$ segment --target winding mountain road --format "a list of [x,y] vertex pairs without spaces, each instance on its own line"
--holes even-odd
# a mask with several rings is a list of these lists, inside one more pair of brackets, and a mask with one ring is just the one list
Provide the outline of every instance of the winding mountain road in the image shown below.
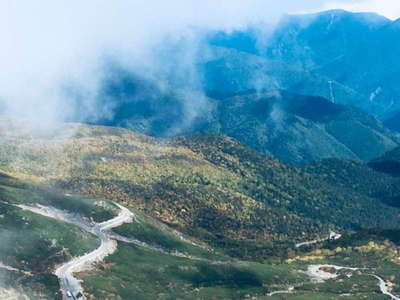
[[79,280],[74,277],[73,273],[83,271],[89,268],[93,264],[100,261],[117,250],[117,241],[135,244],[141,247],[165,254],[196,260],[203,260],[197,257],[176,251],[169,251],[157,245],[150,245],[144,242],[131,238],[127,238],[111,232],[110,230],[123,224],[124,223],[139,222],[135,214],[121,205],[114,203],[120,210],[119,216],[104,222],[95,224],[91,223],[86,219],[81,216],[64,211],[53,207],[40,205],[30,206],[32,205],[16,205],[17,207],[48,217],[62,221],[77,226],[82,229],[99,237],[101,243],[99,247],[93,251],[80,257],[74,259],[62,265],[56,269],[55,274],[59,279],[60,284],[64,299],[86,299],[83,293],[83,289]]
[[371,274],[370,276],[371,276],[379,280],[379,285],[381,292],[385,295],[390,296],[392,300],[400,300],[400,297],[395,296],[395,295],[390,292],[389,292],[387,283],[380,277],[376,275]]
[[[125,223],[130,223],[137,220],[135,214],[121,205],[114,203],[121,210],[118,216],[105,222],[94,224],[90,224],[80,217],[54,208],[41,205],[32,206],[26,205],[14,205],[22,209],[73,224],[99,237],[101,243],[99,247],[93,251],[83,256],[74,259],[64,264],[55,270],[55,274],[59,279],[64,299],[71,300],[81,300],[86,298],[83,294],[83,289],[79,280],[74,277],[73,273],[83,271],[89,268],[93,264],[102,260],[107,256],[115,252],[117,248],[117,244],[116,240],[135,244],[142,247],[166,254],[198,260],[203,259],[177,252],[169,252],[160,247],[150,245],[135,239],[123,237],[109,231]],[[355,271],[363,269],[361,268],[353,268],[331,265],[310,265],[308,269],[305,273],[308,274],[312,282],[319,283],[323,282],[327,280],[337,278],[337,274],[324,271],[324,268],[339,270],[344,270]],[[389,291],[388,284],[379,276],[372,274],[367,274],[379,280],[379,288],[383,294],[389,296],[393,300],[400,300],[400,298]],[[276,291],[269,294],[270,297],[277,294],[286,294],[294,292],[291,286],[288,290]],[[304,242],[300,246],[307,244],[309,242]]]
[[[355,268],[345,267],[333,265],[310,265],[305,273],[310,277],[313,283],[322,283],[330,279],[334,279],[338,277],[337,273],[332,273],[322,270],[327,268],[337,270],[343,270],[356,271],[366,269],[364,268]],[[380,277],[374,274],[364,274],[373,277],[378,280],[379,280],[379,284],[380,290],[384,295],[390,296],[392,300],[400,300],[400,297],[397,296],[390,292],[388,287],[388,283],[386,282]]]
[[118,204],[116,204],[121,210],[120,214],[116,217],[110,220],[97,224],[92,228],[91,232],[100,238],[101,244],[97,249],[81,257],[75,259],[61,266],[56,270],[55,274],[59,279],[60,283],[65,299],[86,299],[83,295],[83,290],[80,283],[73,275],[73,273],[81,271],[88,267],[92,264],[101,260],[108,255],[112,254],[117,249],[117,244],[115,240],[111,239],[110,234],[106,231],[124,224],[132,222],[134,214],[126,208]]
[[333,265],[310,265],[305,273],[308,275],[313,283],[322,283],[328,280],[337,278],[339,276],[335,273],[333,273],[322,270],[324,269],[332,269],[337,271],[341,270],[345,270],[354,271],[360,270],[360,268],[355,268],[345,267]]

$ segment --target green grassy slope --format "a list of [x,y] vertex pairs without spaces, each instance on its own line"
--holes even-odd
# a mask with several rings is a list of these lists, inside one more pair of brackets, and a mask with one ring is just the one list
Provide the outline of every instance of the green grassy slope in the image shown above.
[[69,207],[78,211],[88,212],[87,217],[97,212],[100,215],[104,215],[104,210],[96,208],[96,206],[90,205],[87,200],[73,200],[68,197],[63,198],[59,195],[22,185],[18,187],[9,183],[10,179],[0,179],[0,260],[4,265],[14,268],[15,270],[7,270],[0,268],[3,278],[0,285],[14,288],[22,293],[27,295],[33,299],[60,299],[59,287],[57,278],[52,274],[55,266],[75,257],[90,251],[99,245],[99,241],[93,236],[74,226],[24,210],[13,205],[22,204],[32,205],[36,204]]
[[305,281],[306,277],[286,265],[276,266],[247,262],[215,263],[211,261],[201,261],[179,258],[143,249],[125,244],[120,244],[119,251],[107,259],[105,264],[99,267],[99,271],[82,275],[88,292],[98,299],[105,299],[111,295],[111,299],[213,299],[241,299],[248,295],[255,297],[265,295],[272,286]]
[[[300,250],[290,259],[278,264],[266,261],[262,262],[236,261],[215,262],[212,258],[208,260],[197,260],[175,257],[123,243],[119,243],[119,250],[108,258],[93,271],[80,274],[89,299],[160,299],[307,299],[311,300],[326,299],[387,299],[378,289],[377,281],[367,274],[376,274],[393,283],[393,293],[400,293],[399,243],[391,238],[399,232],[373,231],[365,231],[355,234],[346,235],[339,241],[322,243]],[[330,264],[361,268],[357,271],[340,271],[337,278],[320,283],[312,283],[305,272],[309,266],[316,264]],[[272,291],[283,291],[289,289],[292,293],[269,296]]]

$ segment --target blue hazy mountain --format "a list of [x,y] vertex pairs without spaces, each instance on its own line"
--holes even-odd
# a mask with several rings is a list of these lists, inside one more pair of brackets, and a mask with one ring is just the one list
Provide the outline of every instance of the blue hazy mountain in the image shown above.
[[386,118],[384,122],[385,126],[392,130],[399,131],[400,133],[400,110],[396,110]]
[[[371,161],[369,164],[371,166],[375,169],[381,172],[383,172],[396,176],[400,176],[400,147],[397,148]],[[400,197],[397,199],[400,200]]]
[[[232,79],[224,78],[228,82],[240,81],[242,85],[237,87],[237,91],[248,88],[260,88],[275,84],[280,88],[299,93],[323,96],[338,103],[355,105],[383,119],[389,114],[400,107],[400,86],[397,81],[400,76],[400,63],[398,59],[400,48],[400,21],[392,21],[376,14],[368,13],[352,13],[340,10],[334,10],[316,14],[288,16],[284,17],[273,32],[267,38],[257,27],[230,33],[216,33],[210,37],[210,43],[218,48],[229,49],[231,55],[208,62],[207,86],[217,78],[223,78],[228,73]],[[238,66],[233,63],[233,68],[226,68],[232,65],[232,61],[255,61],[254,57],[262,58],[255,69],[262,74],[257,81],[251,81],[245,72],[235,72]],[[227,92],[234,92],[234,87],[228,86]],[[212,89],[218,88],[212,85]]]
[[178,92],[165,93],[150,85],[145,88],[141,81],[125,79],[115,83],[108,88],[111,96],[120,98],[120,105],[116,107],[114,119],[104,122],[105,125],[115,125],[125,127],[149,135],[159,137],[168,137],[192,133],[218,133],[232,137],[254,149],[293,164],[300,164],[330,157],[368,161],[399,146],[400,137],[385,127],[373,116],[355,107],[334,103],[322,97],[301,95],[283,91],[256,92],[250,91],[240,93],[221,99],[208,98],[207,103],[202,112],[195,116],[188,123],[186,103]]
[[284,161],[294,164],[300,164],[331,157],[358,160],[370,160],[389,150],[393,149],[400,141],[399,137],[386,128],[375,118],[357,108],[333,103],[322,97],[304,96],[281,91],[258,94],[239,95],[220,101],[218,105],[218,124],[212,128],[219,128],[219,132],[232,137],[261,152],[267,153]]
[[[122,126],[156,137],[169,137],[193,133],[216,133],[228,135],[259,151],[294,164],[299,164],[329,157],[368,161],[399,146],[399,135],[393,132],[400,129],[397,124],[400,101],[400,87],[397,83],[400,73],[400,64],[397,60],[397,55],[400,51],[400,24],[375,14],[357,13],[336,10],[308,15],[285,16],[272,32],[267,33],[260,27],[231,32],[210,32],[203,46],[208,55],[199,55],[195,67],[198,74],[200,85],[186,87],[185,77],[173,72],[168,78],[156,81],[144,79],[140,75],[110,67],[111,76],[104,83],[101,96],[115,104],[113,119],[101,120],[100,124]],[[179,64],[179,52],[175,46],[172,51],[162,55]]]

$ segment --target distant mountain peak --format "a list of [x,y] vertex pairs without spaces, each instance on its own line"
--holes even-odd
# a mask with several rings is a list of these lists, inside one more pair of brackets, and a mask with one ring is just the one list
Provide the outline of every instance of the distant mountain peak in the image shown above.
[[400,28],[400,18],[398,19],[397,19],[391,22],[390,26],[393,28]]
[[316,20],[316,19],[333,18],[340,20],[346,19],[350,18],[360,22],[376,26],[383,26],[391,23],[392,21],[384,16],[373,12],[353,12],[342,9],[331,9],[333,10],[328,10],[315,13],[302,14],[298,14],[288,15],[285,19],[284,17],[284,22],[287,22],[288,20],[298,22],[312,22]]
[[347,10],[341,9],[330,9],[332,10],[327,10],[316,13],[313,14],[321,16],[325,15],[344,16],[353,16],[365,18],[371,18],[371,20],[384,20],[390,23],[390,19],[377,13],[373,12],[352,12]]
[[332,15],[339,16],[352,14],[352,13],[346,10],[342,9],[333,9],[329,10],[323,11],[319,13],[316,14],[323,15]]

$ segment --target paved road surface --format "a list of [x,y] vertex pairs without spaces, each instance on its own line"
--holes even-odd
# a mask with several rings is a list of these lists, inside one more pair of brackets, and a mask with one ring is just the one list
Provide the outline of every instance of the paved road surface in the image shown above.
[[376,275],[369,275],[379,280],[379,286],[382,293],[391,297],[392,300],[400,300],[400,297],[395,296],[395,295],[388,291],[388,287],[386,282],[383,279]]
[[[84,294],[80,283],[73,275],[73,273],[84,269],[94,263],[102,260],[106,256],[113,253],[116,249],[117,243],[111,239],[107,230],[117,227],[125,223],[133,222],[132,221],[134,217],[133,213],[123,206],[116,204],[121,210],[120,214],[116,217],[110,220],[95,225],[91,231],[94,234],[100,238],[101,244],[97,249],[81,257],[74,259],[58,268],[55,273],[59,279],[64,296],[65,299],[74,299],[79,293]],[[68,297],[67,295],[69,291],[74,297]],[[82,295],[79,299],[86,299]]]

